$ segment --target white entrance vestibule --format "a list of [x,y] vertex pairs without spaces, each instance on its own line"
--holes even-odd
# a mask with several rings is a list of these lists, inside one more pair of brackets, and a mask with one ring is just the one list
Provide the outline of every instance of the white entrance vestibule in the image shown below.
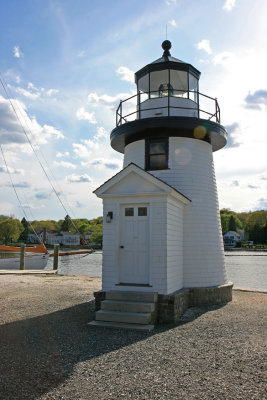
[[125,284],[149,284],[149,208],[148,204],[128,204],[121,206],[120,215],[120,226],[119,267],[120,283]]
[[130,290],[155,292],[166,294],[183,287],[183,231],[184,209],[190,202],[188,198],[161,180],[132,163],[97,189],[94,194],[103,199],[104,216],[112,214],[112,221],[103,220],[103,261],[102,284],[103,290],[118,290],[125,291]]

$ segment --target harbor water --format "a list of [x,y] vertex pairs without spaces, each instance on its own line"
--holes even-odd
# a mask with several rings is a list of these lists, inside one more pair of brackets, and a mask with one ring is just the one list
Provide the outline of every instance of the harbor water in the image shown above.
[[[234,283],[234,286],[238,287],[259,289],[263,289],[267,290],[267,252],[245,251],[225,251],[225,263],[227,272],[228,280]],[[102,268],[102,252],[99,251],[91,254],[80,254],[68,256],[59,256],[59,266],[58,270],[59,274],[77,274],[95,276],[101,276]],[[53,258],[50,258],[48,263],[46,269],[51,270],[53,267]]]

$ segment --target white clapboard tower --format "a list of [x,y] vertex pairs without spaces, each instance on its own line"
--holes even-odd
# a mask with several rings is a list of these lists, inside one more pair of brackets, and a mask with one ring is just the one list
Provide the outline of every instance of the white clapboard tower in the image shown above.
[[[102,291],[96,294],[96,304],[102,299],[102,309],[96,314],[100,324],[119,322],[119,317],[109,320],[107,315],[122,310],[112,310],[112,302],[131,302],[143,295],[149,296],[157,306],[158,314],[151,317],[153,321],[175,321],[187,306],[198,304],[218,304],[231,300],[232,285],[227,281],[224,262],[224,253],[213,159],[213,153],[226,145],[227,134],[225,129],[220,123],[220,110],[217,100],[199,92],[200,72],[192,65],[172,57],[170,53],[171,43],[167,40],[161,44],[164,51],[162,57],[140,69],[135,75],[137,94],[128,99],[121,101],[116,112],[116,126],[111,133],[111,145],[113,149],[124,154],[124,168],[95,191],[96,195],[103,199],[104,218],[103,229],[103,262]],[[170,308],[179,298],[183,305],[180,311]],[[109,313],[104,311],[108,303],[110,308]],[[163,305],[171,298],[167,309]]]

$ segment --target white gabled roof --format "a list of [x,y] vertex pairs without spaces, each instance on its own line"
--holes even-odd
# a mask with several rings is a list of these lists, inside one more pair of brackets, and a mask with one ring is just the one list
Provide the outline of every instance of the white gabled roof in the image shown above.
[[191,200],[178,191],[177,190],[160,179],[154,176],[150,173],[144,170],[132,162],[126,167],[107,181],[93,192],[100,198],[109,197],[125,196],[144,195],[171,195],[185,204],[188,204]]

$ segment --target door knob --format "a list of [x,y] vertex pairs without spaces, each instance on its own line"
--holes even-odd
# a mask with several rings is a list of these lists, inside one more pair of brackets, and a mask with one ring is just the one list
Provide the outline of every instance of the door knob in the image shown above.
[[121,244],[120,248],[124,248],[123,244],[122,246]]

